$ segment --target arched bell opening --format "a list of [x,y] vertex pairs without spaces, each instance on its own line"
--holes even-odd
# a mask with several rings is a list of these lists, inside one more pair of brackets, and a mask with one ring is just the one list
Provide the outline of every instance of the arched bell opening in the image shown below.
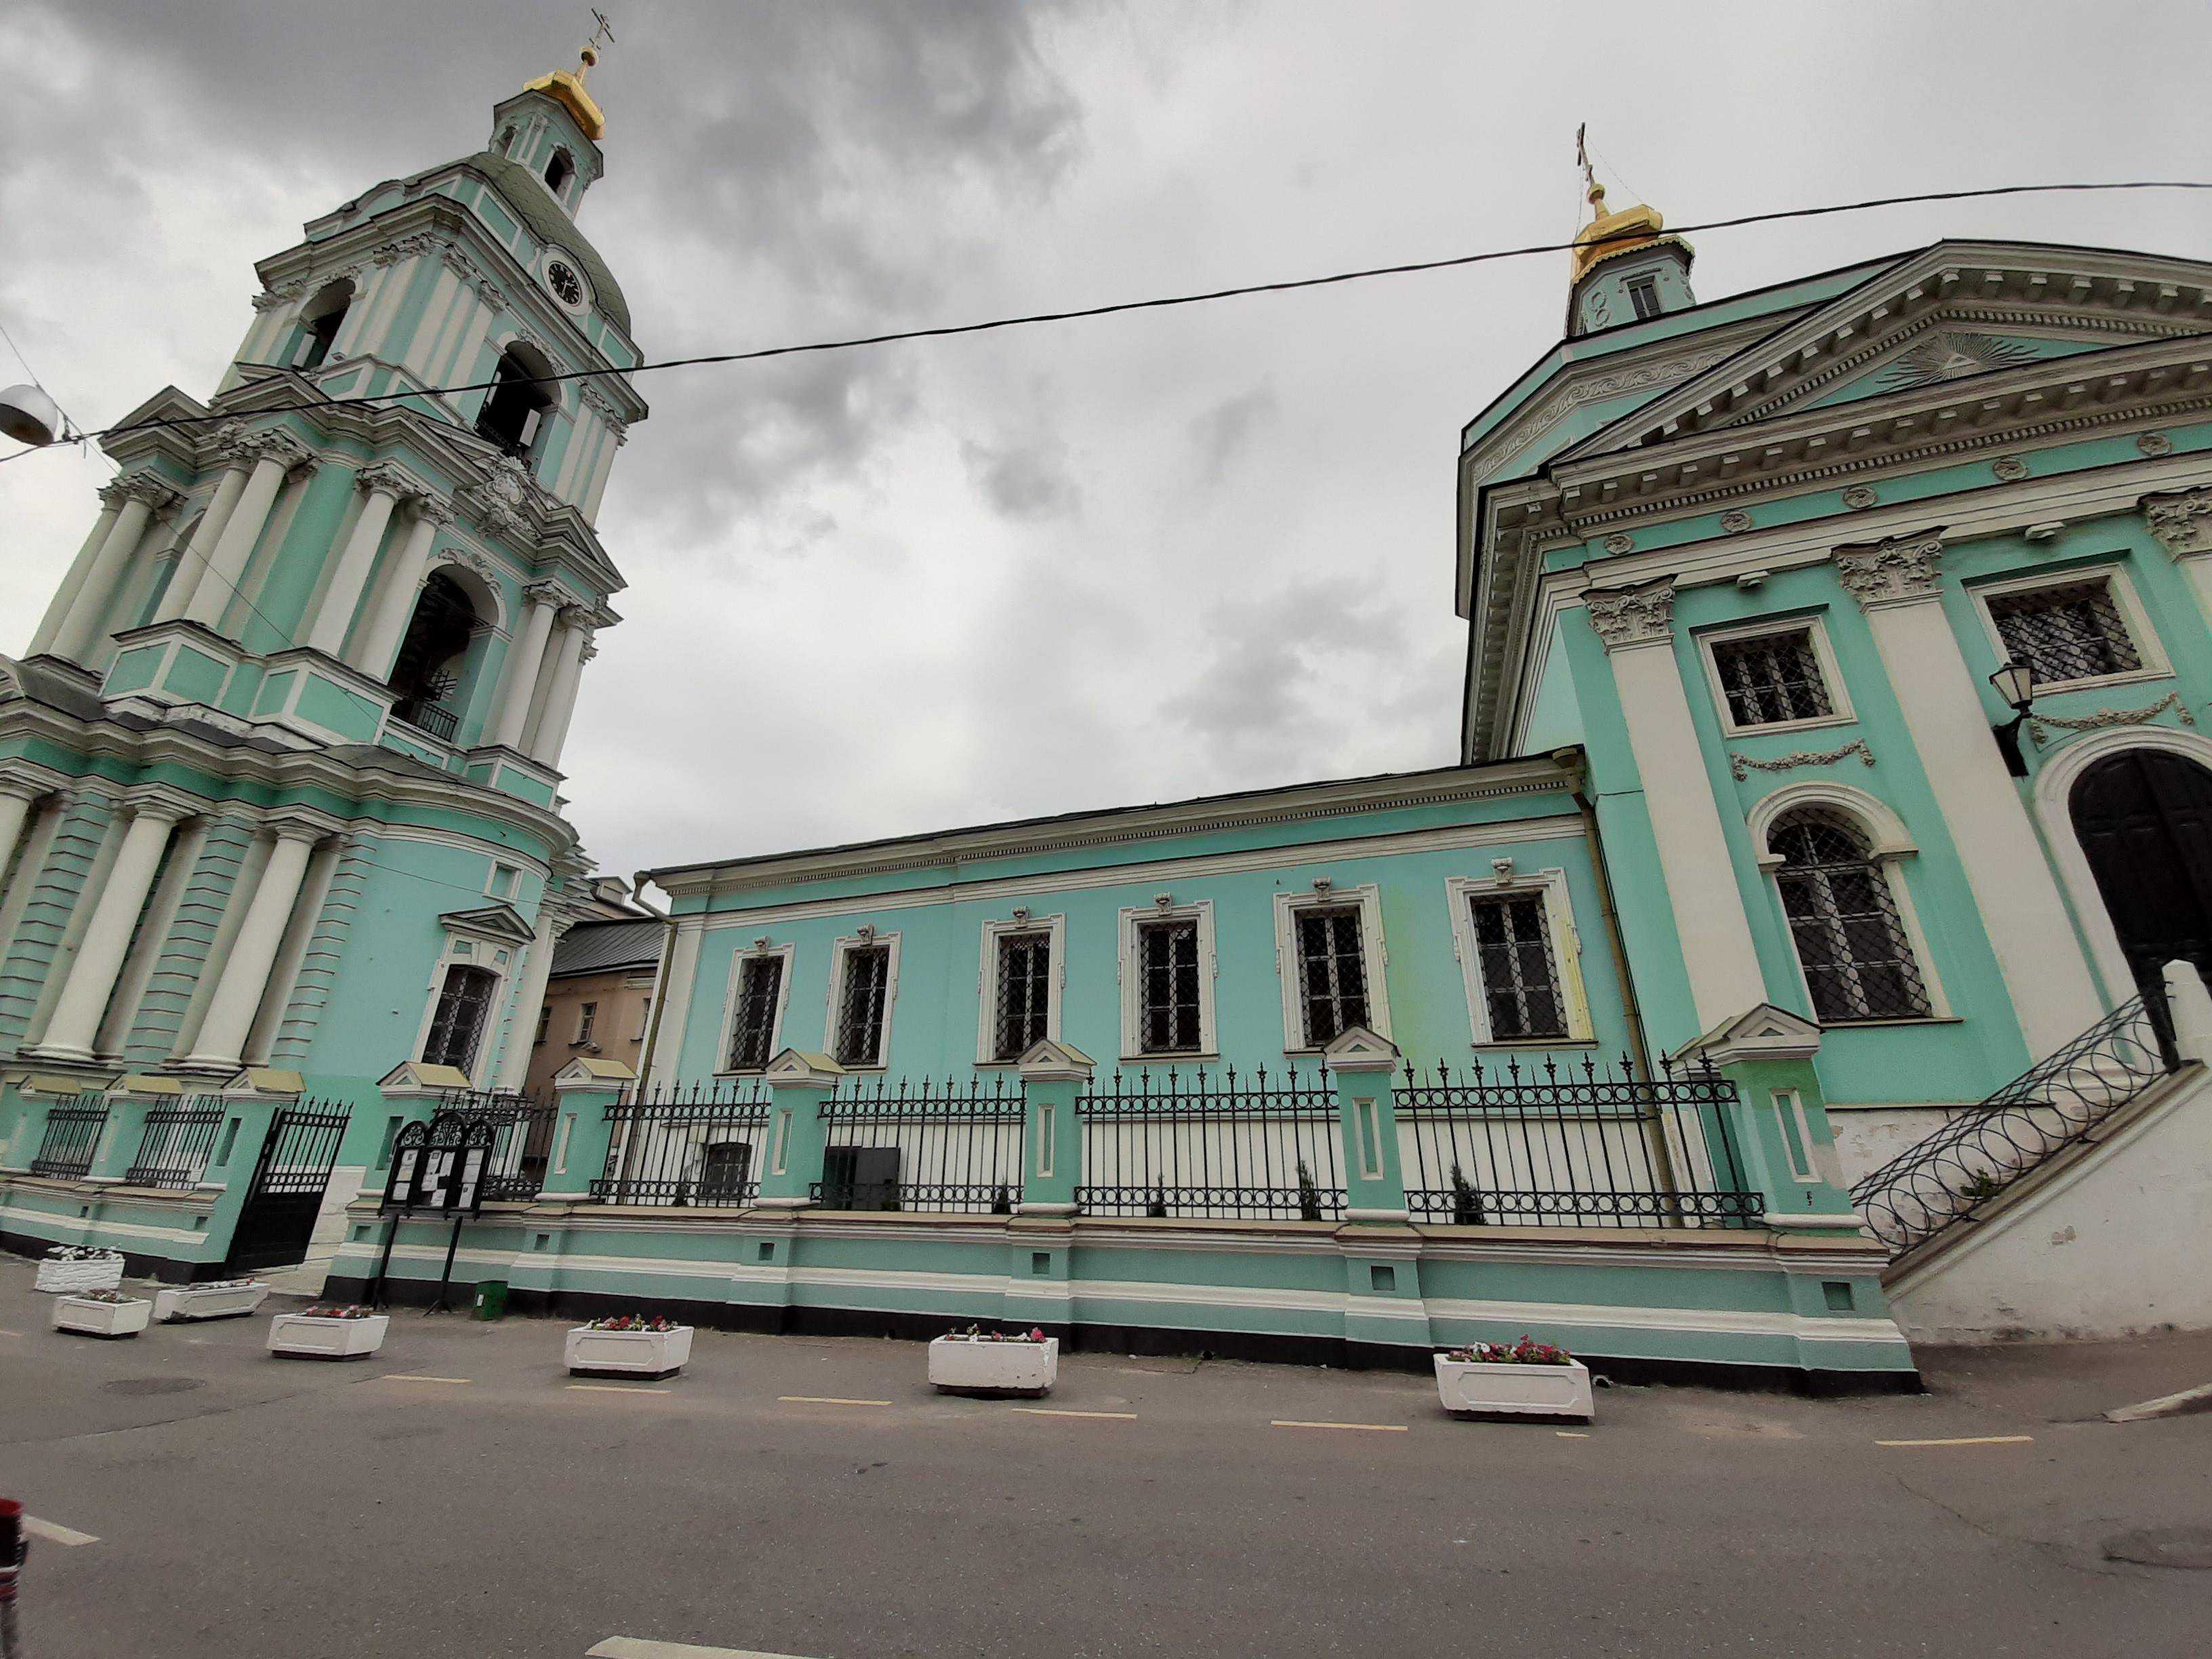
[[442,740],[453,741],[482,653],[477,643],[489,629],[489,609],[470,589],[472,580],[452,567],[433,572],[423,585],[397,654],[388,684],[395,695],[392,717]]
[[323,364],[328,358],[355,297],[355,286],[349,279],[340,279],[325,285],[303,306],[298,320],[301,336],[294,351],[291,367],[309,371]]

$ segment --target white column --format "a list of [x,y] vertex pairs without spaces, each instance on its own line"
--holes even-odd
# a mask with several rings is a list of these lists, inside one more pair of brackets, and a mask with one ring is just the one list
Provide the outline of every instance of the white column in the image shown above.
[[394,508],[410,485],[404,475],[387,466],[364,467],[356,481],[368,494],[323,596],[313,625],[306,642],[309,647],[337,657],[367,585]]
[[46,653],[69,612],[126,500],[117,480],[99,490],[103,510],[62,581],[24,653],[27,658]]
[[234,461],[223,474],[187,545],[178,550],[176,565],[155,615],[156,622],[166,622],[182,617],[197,591],[216,546],[234,511],[248,479],[251,465],[242,459]]
[[682,1051],[703,936],[704,915],[682,917],[675,923],[675,939],[668,952],[665,981],[655,988],[662,1001],[652,1054],[642,1057],[641,1086],[680,1075]]
[[497,693],[497,718],[489,743],[518,750],[521,749],[540,665],[562,595],[558,589],[541,583],[525,590],[529,606],[522,629],[509,648]]
[[1923,767],[1965,871],[1981,921],[2034,1058],[2048,1056],[2095,1023],[2105,1012],[2064,902],[2026,807],[1991,734],[1992,720],[1939,602],[1941,540],[1926,536],[1834,551],[1838,576],[1863,608]]
[[557,927],[550,914],[541,914],[512,1009],[507,1041],[495,1086],[501,1091],[519,1091],[524,1087],[534,1048],[535,1023],[544,996],[556,951],[565,925]]
[[1700,1030],[1707,1031],[1766,1000],[1766,991],[1725,835],[1673,647],[1673,580],[1669,579],[1636,588],[1585,595],[1591,622],[1603,641],[1625,716]]
[[389,673],[416,607],[440,529],[453,520],[451,508],[428,498],[416,498],[410,535],[398,552],[360,641],[349,654],[351,665],[373,678],[383,680]]
[[3,877],[18,841],[29,817],[32,805],[42,792],[38,786],[17,780],[0,779],[0,877]]
[[283,432],[273,430],[247,434],[240,441],[240,450],[254,456],[252,469],[182,613],[185,618],[211,629],[218,629],[266,524],[287,472],[306,456],[302,447]]
[[312,824],[281,823],[276,827],[276,842],[230,951],[187,1065],[222,1067],[238,1066],[316,842],[325,832]]
[[106,877],[42,1039],[33,1052],[48,1059],[85,1061],[94,1058],[92,1044],[129,947],[142,907],[152,886],[167,842],[183,810],[164,800],[140,804]]
[[553,678],[533,732],[527,740],[531,757],[549,767],[556,764],[579,690],[582,665],[592,650],[590,632],[580,618],[568,624],[562,633]]
[[175,499],[173,493],[149,476],[137,475],[118,482],[126,498],[50,647],[52,653],[74,660],[81,659],[93,644],[155,508]]

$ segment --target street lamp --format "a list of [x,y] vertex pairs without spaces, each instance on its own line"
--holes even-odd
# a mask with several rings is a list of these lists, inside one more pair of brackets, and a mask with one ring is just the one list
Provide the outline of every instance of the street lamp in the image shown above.
[[0,434],[33,447],[49,445],[67,434],[67,422],[52,398],[35,384],[13,386],[0,392]]
[[2012,720],[1992,726],[1992,732],[2010,774],[2014,778],[2027,778],[2028,770],[2020,741],[2020,731],[2026,720],[2033,695],[2033,670],[2031,663],[2010,659],[1988,678],[2002,699],[2014,711]]

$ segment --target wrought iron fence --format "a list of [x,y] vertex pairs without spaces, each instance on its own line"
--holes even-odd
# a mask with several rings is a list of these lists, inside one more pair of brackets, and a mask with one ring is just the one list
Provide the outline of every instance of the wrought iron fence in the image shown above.
[[1093,1087],[1078,1097],[1077,1113],[1082,1133],[1082,1183],[1077,1189],[1078,1207],[1091,1214],[1323,1220],[1340,1218],[1346,1205],[1339,1115],[1333,1088],[1323,1073],[1304,1080],[1293,1067],[1273,1085],[1263,1066],[1243,1084],[1233,1066],[1216,1076],[1204,1069],[1115,1073],[1105,1088]]
[[547,1172],[555,1132],[556,1108],[526,1093],[471,1091],[451,1092],[441,1098],[439,1109],[486,1121],[495,1130],[492,1148],[483,1178],[482,1193],[485,1200],[526,1202],[538,1197]]
[[180,1106],[153,1108],[147,1113],[137,1152],[124,1178],[127,1184],[181,1190],[192,1189],[204,1172],[226,1113],[224,1105],[204,1103],[199,1097]]
[[1734,1085],[1710,1066],[1677,1072],[1656,1080],[1636,1078],[1626,1057],[1602,1070],[1593,1057],[1563,1067],[1554,1058],[1525,1068],[1516,1059],[1488,1071],[1479,1063],[1456,1073],[1442,1062],[1428,1074],[1409,1071],[1395,1095],[1408,1207],[1417,1218],[1456,1224],[1605,1227],[1743,1225],[1763,1212],[1763,1198],[1747,1188],[1739,1152],[1720,1109],[1734,1099]]
[[2087,1138],[2099,1125],[2174,1067],[2170,1028],[2161,994],[2132,999],[2063,1048],[1863,1178],[1852,1190],[1852,1200],[1871,1231],[1896,1255],[1909,1250],[1998,1196],[2010,1185],[2063,1150]]
[[1021,1085],[998,1073],[965,1084],[877,1080],[860,1083],[824,1098],[820,1107],[825,1144],[822,1180],[813,1184],[812,1197],[828,1209],[1010,1214],[1021,1198],[1025,1097]]
[[33,1175],[64,1178],[82,1177],[89,1173],[110,1114],[104,1096],[94,1093],[79,1094],[73,1104],[52,1108],[48,1114],[40,1148],[29,1166]]
[[644,1098],[632,1097],[608,1105],[605,1116],[612,1127],[603,1176],[591,1182],[590,1195],[595,1202],[623,1206],[737,1207],[750,1205],[757,1195],[762,1146],[769,1118],[769,1100],[762,1085],[751,1081],[656,1089]]

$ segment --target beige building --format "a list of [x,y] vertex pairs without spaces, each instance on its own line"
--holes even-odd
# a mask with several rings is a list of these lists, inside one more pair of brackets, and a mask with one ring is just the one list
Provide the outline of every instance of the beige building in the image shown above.
[[580,1055],[617,1060],[635,1068],[641,1057],[651,1015],[656,974],[665,933],[664,923],[653,916],[579,921],[559,940],[537,1023],[525,1086],[532,1095],[549,1098],[551,1078],[564,1064]]

